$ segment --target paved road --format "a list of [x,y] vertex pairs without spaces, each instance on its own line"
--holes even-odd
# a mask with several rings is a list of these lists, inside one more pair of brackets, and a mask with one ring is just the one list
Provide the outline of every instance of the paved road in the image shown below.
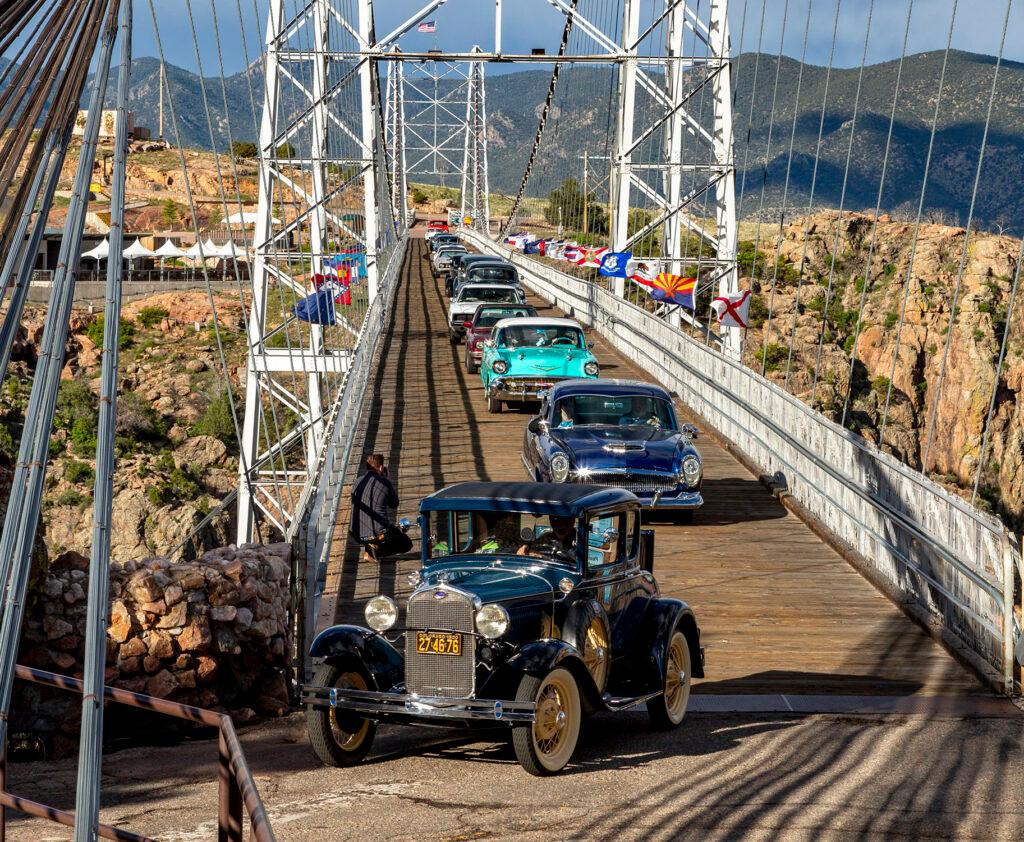
[[[301,714],[247,731],[242,737],[279,840],[372,840],[571,839],[770,839],[803,840],[866,838],[1016,840],[1024,839],[1024,746],[1021,719],[817,716],[803,718],[694,716],[671,735],[650,731],[643,714],[596,717],[586,727],[575,763],[560,778],[535,779],[521,771],[505,744],[440,739],[440,733],[383,728],[372,762],[350,770],[324,769],[314,760],[305,739]],[[205,842],[215,837],[215,741],[169,748],[128,750],[106,758],[104,820],[172,842]],[[66,802],[73,790],[73,762],[13,766],[11,785],[18,793]],[[69,837],[57,826],[14,820],[8,838],[34,842]]]

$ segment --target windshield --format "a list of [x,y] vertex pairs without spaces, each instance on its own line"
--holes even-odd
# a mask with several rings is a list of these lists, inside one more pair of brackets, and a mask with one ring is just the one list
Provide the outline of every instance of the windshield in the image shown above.
[[488,287],[484,288],[465,288],[459,293],[458,302],[520,302],[516,288],[510,287],[501,288],[497,287]]
[[577,395],[560,399],[555,408],[555,419],[560,426],[579,425],[599,425],[622,426],[647,425],[668,430],[676,430],[669,401],[655,397],[635,395],[631,396]]
[[508,348],[531,347],[560,347],[581,349],[585,347],[583,334],[580,329],[572,326],[550,325],[517,325],[504,328],[498,338],[498,343]]
[[488,307],[480,310],[474,322],[474,327],[483,328],[488,328],[492,327],[499,321],[506,318],[515,317],[525,317],[533,314],[532,308],[520,307]]
[[430,512],[428,520],[428,554],[434,559],[457,555],[519,555],[575,567],[577,558],[576,550],[577,528],[576,521],[572,518],[513,512],[463,511]]
[[475,279],[491,281],[505,281],[512,282],[517,280],[516,270],[512,267],[504,267],[478,266],[472,267],[469,271],[469,276]]

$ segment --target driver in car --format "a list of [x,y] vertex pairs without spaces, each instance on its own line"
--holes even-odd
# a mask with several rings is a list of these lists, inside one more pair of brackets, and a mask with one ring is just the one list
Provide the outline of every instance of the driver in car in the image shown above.
[[619,418],[619,426],[631,426],[648,425],[657,427],[661,427],[661,421],[655,409],[646,401],[634,401],[631,405],[630,411]]
[[521,556],[527,555],[536,557],[557,555],[571,558],[575,557],[575,547],[576,539],[575,518],[569,517],[553,516],[549,517],[550,529],[520,547],[517,554]]

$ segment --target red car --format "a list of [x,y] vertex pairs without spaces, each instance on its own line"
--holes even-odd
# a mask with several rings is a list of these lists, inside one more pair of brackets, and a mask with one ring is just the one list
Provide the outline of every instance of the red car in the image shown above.
[[440,233],[445,233],[449,232],[449,225],[444,220],[432,220],[428,222],[425,238],[429,239]]
[[538,312],[532,306],[512,304],[481,304],[475,311],[472,320],[464,322],[466,330],[466,349],[465,360],[466,368],[469,373],[477,373],[482,358],[484,341],[490,338],[493,326],[503,319],[515,317],[536,317]]

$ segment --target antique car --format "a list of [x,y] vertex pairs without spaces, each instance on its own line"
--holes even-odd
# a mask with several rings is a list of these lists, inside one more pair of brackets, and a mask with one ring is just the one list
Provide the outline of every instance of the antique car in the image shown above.
[[453,260],[451,269],[446,282],[446,295],[452,296],[457,286],[463,283],[470,267],[478,263],[489,263],[495,260],[494,256],[476,253],[472,253]]
[[583,331],[579,324],[571,319],[542,317],[499,322],[493,329],[491,338],[485,342],[480,372],[486,394],[489,413],[501,413],[504,403],[520,403],[540,400],[542,393],[559,381],[578,377],[597,378],[600,370],[596,357],[591,352],[592,344],[586,342]]
[[478,371],[483,354],[483,344],[491,336],[493,327],[500,321],[507,318],[536,317],[537,313],[534,307],[527,305],[504,305],[480,304],[472,317],[463,324],[466,330],[465,345],[466,345],[465,362],[468,373],[474,373]]
[[443,220],[432,220],[428,222],[427,229],[424,236],[428,240],[441,233],[449,233],[449,226],[447,222]]
[[432,270],[436,276],[446,276],[451,265],[452,258],[457,254],[467,254],[468,250],[464,245],[458,244],[450,244],[441,246],[436,250],[431,258]]
[[471,284],[464,286],[451,300],[449,306],[449,337],[451,344],[458,344],[465,334],[465,322],[468,321],[481,303],[526,304],[526,296],[521,288],[509,285],[481,284]]
[[429,252],[433,253],[439,248],[444,245],[457,245],[461,243],[460,238],[456,235],[448,233],[440,233],[427,240]]
[[601,379],[597,380],[578,379],[558,383],[543,398],[539,415],[530,421],[524,435],[522,458],[529,477],[537,481],[583,483],[621,487],[637,495],[644,507],[673,510],[679,520],[692,522],[694,511],[703,504],[701,489],[703,474],[702,458],[693,443],[699,432],[691,423],[679,424],[670,394],[660,386],[638,381]]
[[583,716],[600,711],[620,711],[644,704],[655,727],[669,729],[680,725],[686,712],[693,677],[704,677],[699,625],[687,603],[662,596],[653,573],[654,532],[640,529],[639,500],[622,489],[589,485],[473,482],[450,486],[421,501],[422,565],[409,579],[413,590],[403,606],[383,593],[365,604],[366,626],[336,625],[318,634],[310,649],[315,668],[313,683],[302,687],[311,747],[325,765],[344,766],[362,761],[370,750],[378,723],[475,727],[504,730],[523,769],[538,776],[556,773],[573,759]]
[[519,271],[511,264],[501,259],[493,258],[489,261],[475,262],[468,267],[464,276],[457,282],[456,287],[466,283],[498,283],[520,285]]

